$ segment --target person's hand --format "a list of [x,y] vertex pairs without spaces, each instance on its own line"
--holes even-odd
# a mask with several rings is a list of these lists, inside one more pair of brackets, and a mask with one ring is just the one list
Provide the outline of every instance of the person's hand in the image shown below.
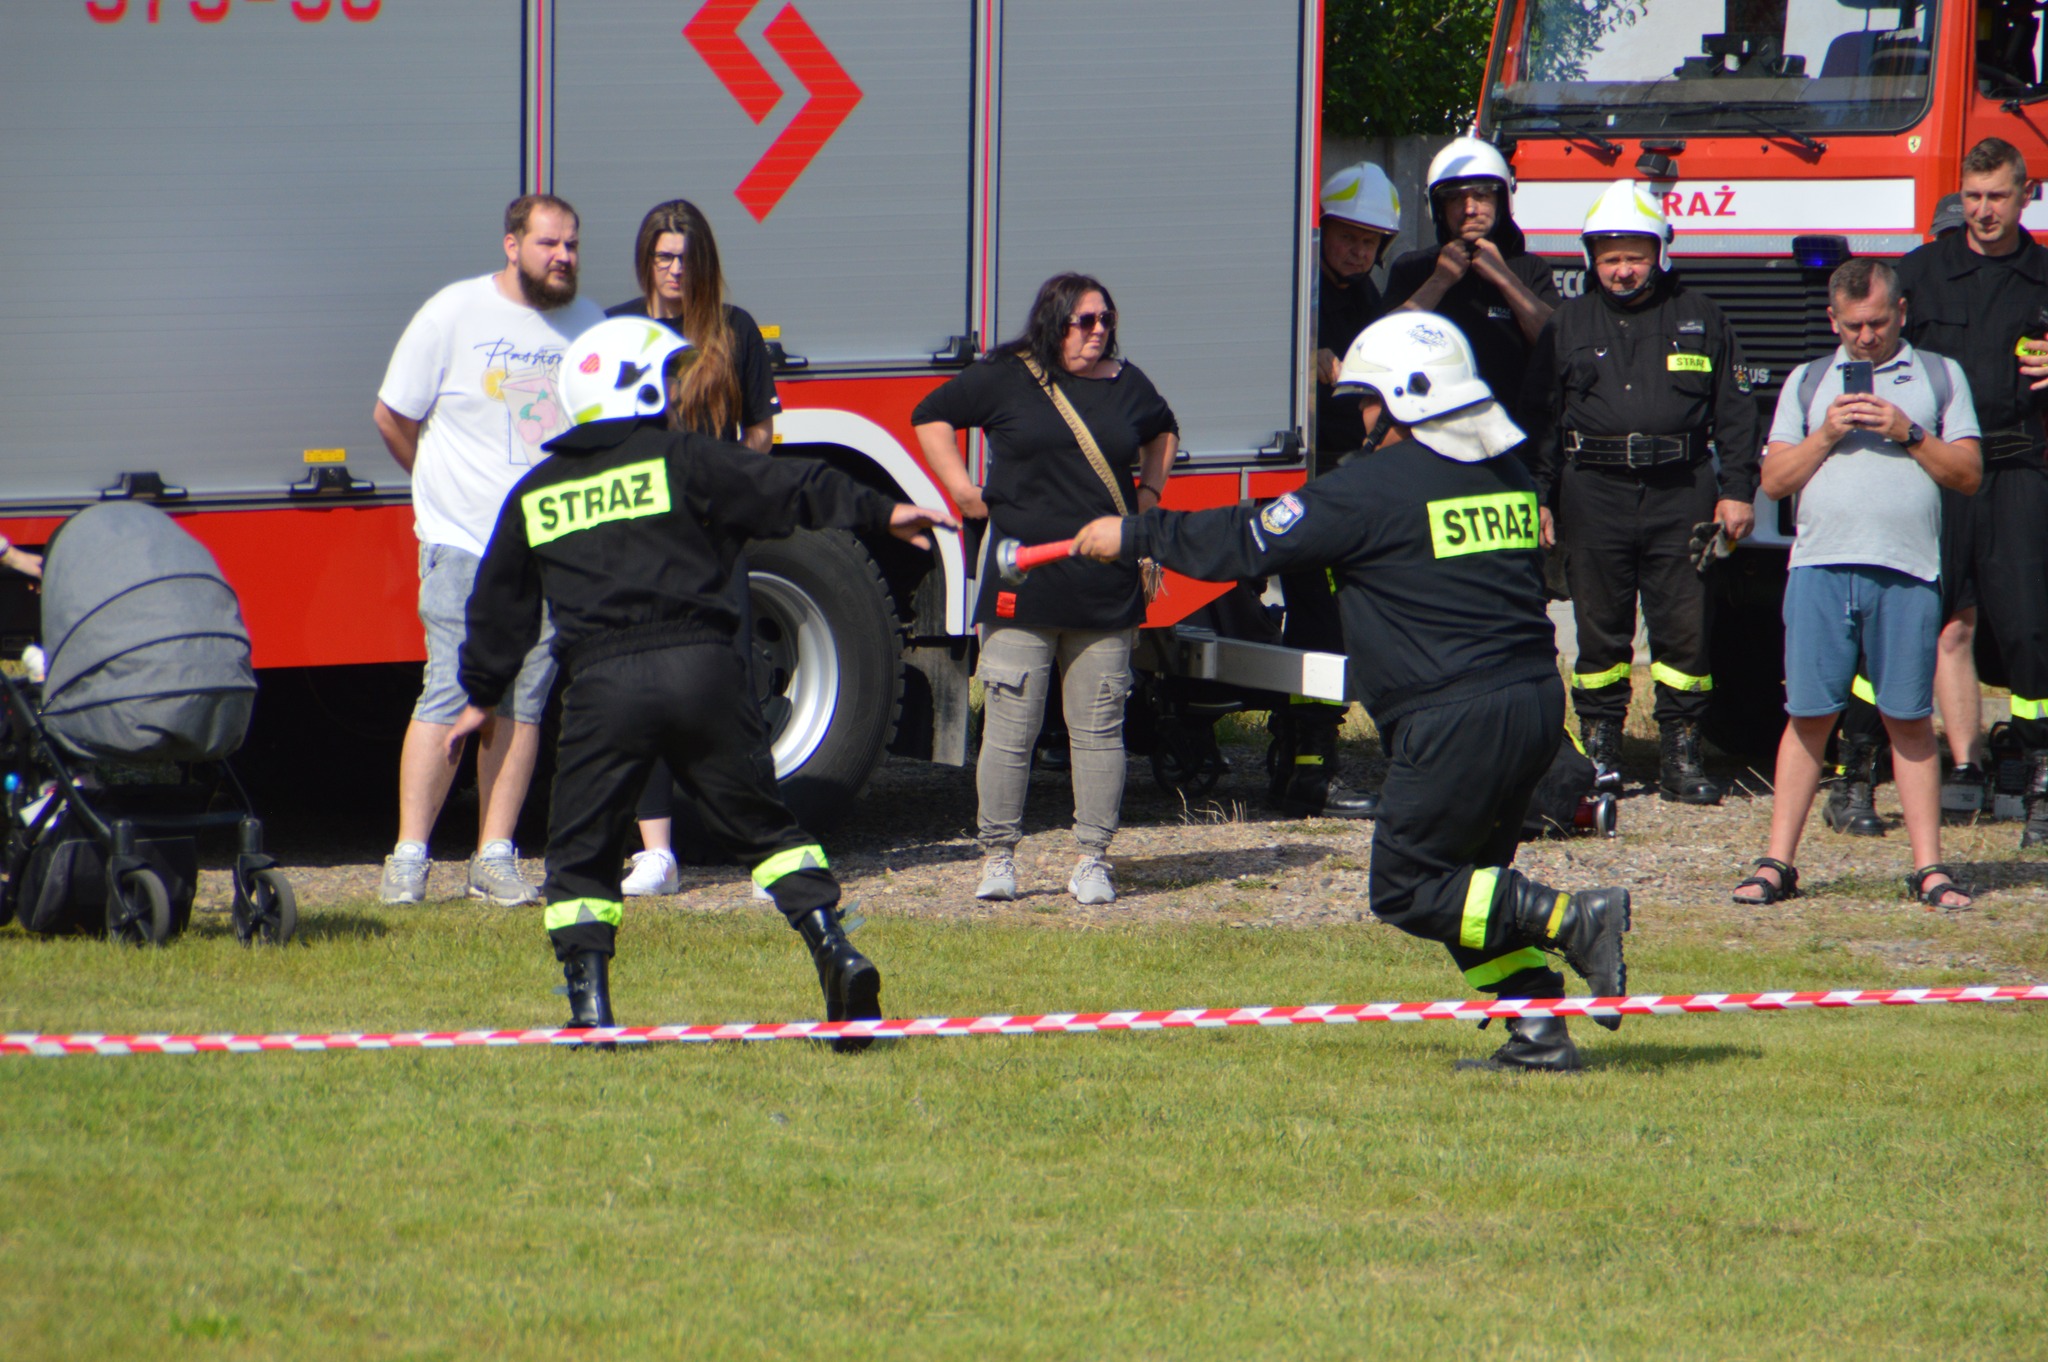
[[28,552],[9,543],[5,550],[0,552],[0,565],[14,570],[32,578],[40,578],[42,574],[43,560],[42,556]]
[[1830,445],[1837,444],[1850,433],[1867,428],[1863,423],[1865,396],[1858,394],[1843,394],[1836,397],[1829,405],[1820,430]]
[[1749,502],[1732,499],[1721,499],[1716,502],[1714,518],[1725,530],[1730,541],[1739,541],[1748,536],[1754,529],[1755,517],[1753,505]]
[[1123,546],[1123,517],[1104,516],[1089,523],[1075,536],[1071,552],[1072,556],[1089,558],[1107,562],[1116,562],[1121,555]]
[[460,758],[464,743],[471,734],[480,734],[482,742],[489,742],[495,729],[496,714],[467,703],[450,729],[446,742],[447,750],[451,761]]
[[1318,348],[1315,358],[1315,369],[1317,382],[1325,386],[1334,386],[1341,371],[1341,360],[1332,350],[1325,348]]
[[908,504],[899,504],[891,511],[890,530],[892,535],[919,548],[931,548],[931,540],[925,531],[935,527],[958,531],[960,523],[947,512]]
[[1553,548],[1557,540],[1554,514],[1551,508],[1544,506],[1539,506],[1539,545],[1546,550]]
[[1483,237],[1470,244],[1472,268],[1490,282],[1501,283],[1511,275],[1507,264],[1497,245],[1492,240]]
[[2022,377],[2028,380],[2030,389],[2038,390],[2048,386],[2048,339],[2022,337],[2018,365]]
[[1434,272],[1436,278],[1447,286],[1461,280],[1472,265],[1474,252],[1473,245],[1462,238],[1455,238],[1440,247]]
[[1886,400],[1870,395],[1858,395],[1863,405],[1855,420],[1859,426],[1894,442],[1903,444],[1909,435],[1912,422],[1903,410]]

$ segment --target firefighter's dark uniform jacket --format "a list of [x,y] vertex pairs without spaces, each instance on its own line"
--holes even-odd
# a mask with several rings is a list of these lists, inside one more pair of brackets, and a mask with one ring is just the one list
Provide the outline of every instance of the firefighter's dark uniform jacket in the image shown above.
[[492,708],[536,635],[544,598],[556,626],[555,649],[567,677],[546,857],[545,922],[558,956],[611,951],[622,914],[620,875],[634,803],[657,759],[665,760],[712,830],[727,841],[792,922],[839,899],[822,850],[780,803],[745,662],[734,646],[735,617],[725,590],[743,540],[783,536],[800,527],[886,530],[894,503],[817,462],[767,458],[721,439],[669,432],[652,421],[612,420],[578,426],[547,444],[552,456],[522,478],[507,497],[476,577],[458,677],[473,704]]
[[[1523,415],[1516,409],[1525,380],[1531,348],[1500,288],[1483,278],[1476,269],[1471,269],[1448,288],[1431,311],[1454,323],[1471,345],[1480,376],[1519,423]],[[1511,217],[1503,213],[1488,232],[1488,238],[1498,247],[1509,271],[1540,301],[1555,308],[1559,301],[1552,270],[1545,260],[1527,252],[1524,234]],[[1388,311],[1399,307],[1418,291],[1436,270],[1440,249],[1452,236],[1432,198],[1438,246],[1407,252],[1391,264],[1384,296]]]
[[1503,908],[1515,873],[1509,869],[1529,797],[1562,739],[1563,697],[1543,582],[1535,486],[1520,462],[1509,454],[1476,463],[1453,462],[1414,439],[1346,459],[1338,468],[1263,508],[1233,507],[1197,512],[1149,511],[1124,521],[1123,557],[1148,557],[1191,577],[1219,581],[1323,567],[1334,576],[1353,683],[1379,726],[1392,763],[1374,836],[1370,892],[1374,913],[1405,931],[1445,943],[1473,986],[1524,997],[1559,996],[1562,982],[1539,952],[1512,938]]
[[1659,721],[1699,721],[1711,697],[1706,587],[1687,550],[1695,525],[1712,519],[1717,500],[1752,501],[1758,481],[1758,417],[1738,339],[1715,303],[1662,272],[1635,307],[1617,301],[1590,279],[1588,291],[1555,311],[1534,349],[1521,409],[1529,421],[1528,458],[1546,503],[1555,506],[1579,632],[1573,696],[1582,720],[1622,719],[1628,707],[1638,594],[1650,634]]
[[1942,491],[1943,589],[1948,614],[1974,605],[2003,665],[2002,675],[1988,670],[1985,678],[2010,683],[2015,731],[2028,750],[2048,751],[2048,456],[2043,422],[2048,419],[2048,389],[2035,391],[2019,370],[2015,348],[2021,336],[2041,337],[2048,303],[2048,250],[2023,229],[2020,250],[2004,257],[1984,257],[1969,249],[1966,232],[1956,232],[1909,253],[1899,265],[1901,288],[1908,304],[1904,335],[1913,346],[1956,359],[1964,369],[1983,433],[1984,478],[1974,495]]

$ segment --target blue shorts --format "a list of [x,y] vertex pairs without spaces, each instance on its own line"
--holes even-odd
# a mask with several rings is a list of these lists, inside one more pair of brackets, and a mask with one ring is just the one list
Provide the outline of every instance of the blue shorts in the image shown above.
[[[419,613],[425,630],[427,656],[422,693],[413,712],[415,721],[451,725],[469,701],[457,681],[460,648],[466,636],[466,611],[480,561],[476,555],[450,545],[421,544]],[[556,667],[551,654],[552,623],[544,614],[540,637],[523,661],[520,672],[496,711],[521,723],[539,723],[553,682]]]
[[1942,621],[1942,593],[1939,585],[1892,569],[1857,565],[1795,566],[1789,575],[1783,603],[1787,712],[1794,717],[1822,717],[1845,709],[1860,660],[1874,689],[1877,708],[1888,717],[1910,721],[1930,716],[1937,641]]

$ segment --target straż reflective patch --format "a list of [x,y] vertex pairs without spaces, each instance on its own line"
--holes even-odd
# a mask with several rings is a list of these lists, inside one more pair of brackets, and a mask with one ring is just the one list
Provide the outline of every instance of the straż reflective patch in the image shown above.
[[1264,508],[1260,513],[1259,522],[1267,531],[1276,536],[1283,535],[1293,528],[1305,514],[1305,508],[1294,494],[1288,492]]

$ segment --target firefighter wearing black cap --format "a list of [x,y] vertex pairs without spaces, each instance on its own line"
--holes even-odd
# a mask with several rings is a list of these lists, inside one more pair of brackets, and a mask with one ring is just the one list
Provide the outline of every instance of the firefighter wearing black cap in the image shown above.
[[[1545,602],[1534,483],[1518,460],[1503,455],[1523,437],[1476,375],[1471,349],[1454,325],[1429,313],[1400,312],[1369,326],[1346,354],[1338,387],[1361,394],[1366,446],[1335,470],[1261,509],[1161,512],[1092,521],[1075,541],[1077,554],[1126,562],[1147,556],[1192,577],[1221,582],[1298,569],[1327,568],[1336,582],[1353,680],[1379,727],[1391,765],[1373,841],[1369,893],[1373,913],[1401,930],[1444,944],[1472,987],[1506,997],[1558,998],[1564,982],[1543,953],[1558,950],[1599,996],[1626,991],[1622,933],[1629,929],[1630,895],[1619,888],[1560,893],[1510,869],[1528,801],[1560,744],[1565,698]],[[1482,1067],[1559,1071],[1580,1066],[1561,1018],[1509,1021],[1509,1040]]]
[[1942,512],[1944,626],[1938,647],[1935,694],[1957,770],[1943,793],[1945,807],[1968,806],[1956,794],[1981,796],[1983,777],[1975,750],[1981,726],[1981,697],[1973,652],[1979,616],[2003,660],[2011,690],[2011,734],[2029,764],[2022,848],[2048,845],[2048,437],[2048,252],[2021,224],[2029,173],[2019,150],[2001,139],[1987,138],[1967,152],[1960,167],[1964,229],[1917,248],[1902,260],[1898,274],[1908,307],[1904,333],[1911,345],[1958,360],[1968,380],[1983,433],[1984,478],[1972,496],[1944,490]]
[[457,676],[470,701],[451,731],[451,750],[483,725],[538,631],[544,600],[555,624],[555,649],[566,679],[546,856],[545,927],[568,984],[572,1028],[612,1027],[608,969],[623,911],[620,869],[637,799],[657,758],[665,759],[714,832],[726,838],[810,949],[831,1021],[879,1017],[880,971],[847,941],[838,913],[839,888],[821,848],[781,803],[764,758],[760,714],[733,639],[738,622],[725,598],[733,561],[745,538],[785,535],[800,527],[865,529],[926,546],[925,528],[955,525],[945,512],[900,505],[817,462],[764,460],[741,445],[664,427],[666,372],[688,343],[659,322],[618,317],[583,332],[564,353],[560,387],[573,427],[546,445],[552,456],[527,473],[508,494],[479,569]]
[[1689,804],[1717,804],[1723,792],[1701,765],[1699,727],[1713,689],[1708,654],[1708,599],[1703,573],[1717,549],[1750,533],[1757,476],[1757,418],[1737,340],[1716,304],[1685,287],[1670,271],[1669,226],[1648,192],[1623,180],[1603,192],[1584,222],[1588,289],[1557,310],[1536,346],[1523,406],[1533,428],[1529,458],[1547,505],[1554,505],[1576,620],[1578,655],[1573,674],[1573,699],[1599,786],[1618,790],[1623,725],[1629,705],[1638,597],[1649,630],[1660,740],[1659,797]]

